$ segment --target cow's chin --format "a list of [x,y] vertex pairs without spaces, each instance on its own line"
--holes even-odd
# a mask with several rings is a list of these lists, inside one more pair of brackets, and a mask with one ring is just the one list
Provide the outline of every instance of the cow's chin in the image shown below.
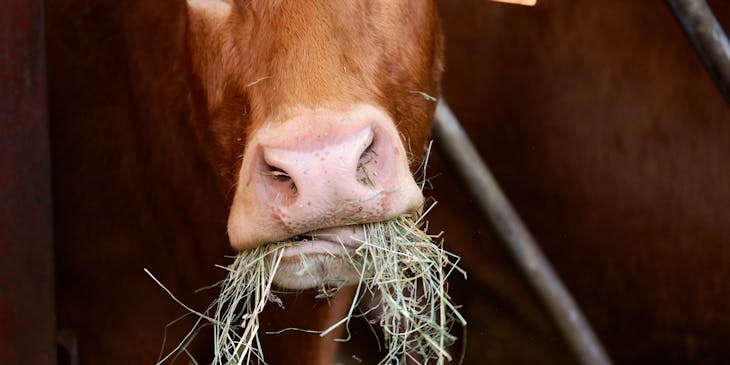
[[273,279],[274,284],[282,288],[287,289],[300,290],[318,288],[332,288],[355,284],[359,281],[360,274],[346,256],[323,254],[312,254],[288,259],[283,259]]
[[361,245],[363,238],[363,225],[353,225],[321,229],[297,236],[298,242],[291,245],[286,245],[281,248],[281,260],[273,281],[279,288],[299,290],[315,288],[331,288],[354,284],[358,282],[360,274],[353,263],[355,250]]

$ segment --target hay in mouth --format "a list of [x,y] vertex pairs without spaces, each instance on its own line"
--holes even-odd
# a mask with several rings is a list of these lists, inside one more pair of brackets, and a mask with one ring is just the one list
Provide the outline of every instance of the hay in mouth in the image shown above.
[[[441,245],[419,228],[419,224],[407,215],[390,221],[362,224],[364,235],[359,248],[343,250],[342,260],[350,264],[359,275],[355,297],[347,316],[329,328],[320,331],[304,330],[325,335],[343,324],[347,326],[352,318],[364,315],[357,310],[379,314],[377,322],[383,334],[386,354],[379,364],[442,364],[453,359],[446,349],[457,339],[449,332],[456,321],[465,328],[466,322],[447,293],[447,280],[454,270],[466,275],[456,264],[459,258],[444,250]],[[228,275],[221,285],[220,295],[205,314],[193,312],[213,326],[215,356],[211,364],[218,365],[265,363],[264,356],[258,337],[259,315],[269,301],[283,306],[281,300],[271,291],[275,275],[281,264],[284,248],[292,246],[294,241],[276,243],[239,253],[232,264],[227,267]],[[331,281],[320,288],[320,297],[333,296],[338,288]],[[373,305],[370,298],[378,298]],[[362,308],[367,302],[368,308]]]
[[[404,216],[387,222],[363,224],[365,236],[360,247],[353,251],[345,250],[346,258],[361,275],[356,295],[347,317],[319,334],[324,335],[340,325],[349,323],[359,305],[369,294],[380,299],[371,310],[380,313],[379,324],[384,336],[387,353],[380,363],[422,364],[452,360],[446,349],[457,339],[449,332],[455,321],[465,327],[466,323],[447,293],[447,279],[454,270],[462,271],[456,265],[457,258],[445,251],[410,218]],[[258,339],[259,315],[269,301],[281,303],[271,291],[274,276],[281,262],[283,248],[293,243],[287,242],[274,246],[268,245],[239,254],[232,265],[227,268],[229,275],[221,286],[221,293],[215,305],[214,322],[215,357],[212,364],[245,364],[265,359]],[[332,294],[332,288],[322,287],[323,293]]]

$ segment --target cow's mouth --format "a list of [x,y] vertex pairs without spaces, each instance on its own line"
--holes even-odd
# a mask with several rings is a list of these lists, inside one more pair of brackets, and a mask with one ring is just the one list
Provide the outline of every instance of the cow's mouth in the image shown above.
[[[349,322],[355,308],[368,308],[367,312],[378,313],[379,323],[385,333],[391,333],[386,346],[388,353],[385,359],[395,359],[402,363],[414,358],[430,363],[451,360],[446,349],[456,339],[448,333],[456,318],[464,326],[465,322],[447,294],[447,278],[453,271],[460,271],[448,253],[408,215],[388,221],[321,229],[295,235],[285,242],[259,247],[239,255],[230,270],[216,305],[224,310],[215,316],[217,336],[224,339],[221,348],[234,354],[261,353],[260,347],[254,348],[252,344],[258,344],[256,331],[259,315],[268,301],[284,306],[280,293],[303,290],[317,290],[316,298],[330,298],[344,286],[357,285],[349,314],[332,328]],[[237,361],[242,358],[227,357]]]
[[283,248],[282,259],[286,261],[301,259],[311,255],[326,255],[334,257],[340,257],[358,248],[362,243],[364,239],[364,231],[362,225],[349,225],[316,230],[296,235],[283,241],[289,244]]

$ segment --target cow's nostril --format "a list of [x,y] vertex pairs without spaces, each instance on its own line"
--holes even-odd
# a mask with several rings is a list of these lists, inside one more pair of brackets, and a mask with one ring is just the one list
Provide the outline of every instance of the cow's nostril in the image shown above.
[[291,180],[291,176],[283,170],[274,166],[272,166],[268,164],[266,164],[266,168],[265,169],[264,174],[271,177],[274,180],[278,182],[284,182],[289,181]]
[[364,150],[359,159],[356,173],[357,181],[364,185],[371,187],[374,187],[373,179],[377,176],[377,172],[374,168],[374,166],[377,162],[376,160],[378,156],[374,148],[375,142],[374,137],[373,139],[365,150]]
[[275,183],[288,185],[283,189],[287,189],[289,194],[296,195],[298,191],[298,189],[291,176],[284,170],[275,166],[266,163],[263,174],[270,177]]

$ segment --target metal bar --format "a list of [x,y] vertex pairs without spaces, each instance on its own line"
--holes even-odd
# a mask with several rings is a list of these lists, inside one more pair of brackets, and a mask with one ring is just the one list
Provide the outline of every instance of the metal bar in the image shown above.
[[546,306],[549,313],[581,364],[611,364],[609,357],[580,310],[508,200],[446,103],[441,100],[436,111],[433,130],[438,147],[443,151],[462,180],[478,203],[481,210],[488,218],[499,237],[513,257],[535,291]]
[[55,338],[54,292],[49,139],[47,120],[43,0],[1,0],[0,5],[0,364],[52,364],[56,363]]
[[725,33],[712,12],[705,0],[666,0],[669,6],[682,27],[713,80],[728,104],[730,104],[730,43]]

